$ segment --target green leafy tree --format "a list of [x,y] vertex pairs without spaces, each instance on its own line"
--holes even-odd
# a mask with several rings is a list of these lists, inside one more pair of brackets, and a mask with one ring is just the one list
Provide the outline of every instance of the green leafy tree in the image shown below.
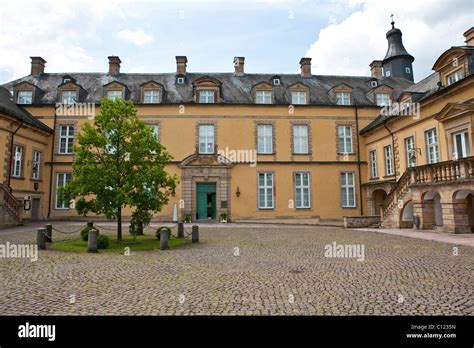
[[176,175],[171,176],[165,172],[164,167],[172,158],[158,141],[151,128],[137,118],[135,106],[131,101],[125,101],[118,98],[114,100],[102,99],[100,114],[96,116],[93,124],[85,123],[78,137],[74,150],[76,155],[73,165],[72,181],[61,189],[60,196],[63,200],[77,199],[76,209],[81,216],[91,212],[105,215],[109,218],[117,219],[117,240],[122,240],[122,209],[128,206],[134,211],[132,216],[136,223],[147,223],[154,212],[160,211],[163,205],[168,203],[169,195],[175,190],[177,179]]

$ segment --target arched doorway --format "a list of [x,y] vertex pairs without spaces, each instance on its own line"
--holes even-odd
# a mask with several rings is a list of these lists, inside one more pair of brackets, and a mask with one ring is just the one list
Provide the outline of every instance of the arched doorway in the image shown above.
[[441,202],[441,197],[439,193],[435,191],[427,191],[422,196],[422,206],[421,227],[425,229],[430,229],[444,226],[443,225],[443,218]]
[[383,203],[384,201],[387,197],[387,193],[382,189],[377,189],[373,191],[372,196],[373,207],[374,215],[378,215],[382,217],[383,209]]
[[474,233],[474,190],[465,189],[457,191],[453,194],[453,215],[455,231],[457,233]]
[[406,203],[405,204],[400,214],[400,228],[413,228],[413,201],[411,200]]

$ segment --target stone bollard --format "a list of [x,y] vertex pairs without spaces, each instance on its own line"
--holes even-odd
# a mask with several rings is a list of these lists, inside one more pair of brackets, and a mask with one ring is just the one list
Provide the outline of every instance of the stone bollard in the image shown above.
[[199,241],[199,227],[197,225],[193,225],[192,228],[192,243],[198,243]]
[[93,228],[93,229],[90,230],[88,234],[88,245],[87,252],[90,253],[97,253],[98,251],[97,242],[98,230],[97,230]]
[[46,242],[48,243],[52,243],[52,226],[51,224],[47,224],[45,225],[46,229]]
[[169,230],[163,229],[162,229],[160,233],[160,249],[163,250],[168,249],[169,247],[168,236],[169,238],[168,231]]
[[44,228],[39,228],[37,231],[37,245],[39,250],[45,250],[46,248],[46,229]]
[[177,234],[177,238],[184,238],[184,226],[183,222],[179,222],[178,225]]

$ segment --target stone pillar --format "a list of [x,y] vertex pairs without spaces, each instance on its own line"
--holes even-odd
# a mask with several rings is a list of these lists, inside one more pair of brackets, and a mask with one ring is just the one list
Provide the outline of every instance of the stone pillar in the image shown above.
[[169,243],[168,239],[169,235],[168,234],[168,230],[166,229],[162,229],[160,233],[160,249],[163,250],[169,249]]
[[198,243],[199,241],[199,227],[197,225],[193,225],[192,228],[192,243]]
[[97,242],[98,230],[97,230],[93,228],[93,229],[90,230],[88,234],[88,247],[87,252],[90,253],[97,253],[98,251]]
[[52,226],[51,224],[47,224],[45,225],[46,229],[46,242],[48,243],[52,243]]
[[39,250],[45,250],[46,248],[46,229],[44,228],[39,228],[37,231],[37,245]]
[[183,222],[179,222],[178,224],[177,235],[178,238],[184,238],[184,226]]
[[413,228],[417,230],[420,229],[421,229],[421,222],[423,211],[423,209],[422,202],[418,201],[414,201],[413,204],[413,214],[414,218],[416,216],[420,224],[417,226],[414,224]]
[[466,199],[453,199],[452,203],[443,203],[443,210],[444,228],[446,232],[455,233],[471,233],[471,227],[469,223],[468,206]]
[[93,223],[94,225],[93,221],[88,221],[87,223],[87,227],[92,229],[93,227]]

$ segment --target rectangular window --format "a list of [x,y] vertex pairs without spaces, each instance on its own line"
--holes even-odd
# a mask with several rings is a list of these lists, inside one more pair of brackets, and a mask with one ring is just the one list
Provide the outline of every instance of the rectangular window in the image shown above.
[[71,181],[71,174],[69,173],[59,173],[57,174],[56,187],[56,194],[55,205],[55,209],[69,209],[69,205],[68,202],[59,202],[59,196],[58,194],[59,188],[64,186]]
[[341,153],[351,153],[353,152],[352,145],[352,127],[350,126],[338,126],[338,152]]
[[259,198],[259,209],[270,209],[274,208],[274,198],[273,177],[273,173],[259,173],[258,185],[259,195],[258,200]]
[[259,104],[271,104],[272,102],[272,92],[270,91],[256,91],[256,103]]
[[73,104],[76,102],[77,98],[77,91],[63,91],[62,94],[62,103],[65,104]]
[[297,91],[295,92],[291,92],[292,98],[292,104],[306,104],[306,92],[302,91]]
[[34,91],[19,91],[18,94],[17,99],[17,103],[20,104],[32,104],[33,92]]
[[33,151],[32,173],[32,179],[37,180],[41,179],[40,178],[41,160],[41,152],[39,151]]
[[273,137],[273,126],[271,125],[258,125],[257,127],[258,143],[258,149],[257,149],[259,154],[272,154],[273,152],[273,143],[272,145]]
[[469,139],[468,132],[466,131],[465,131],[453,134],[453,139],[454,149],[453,158],[456,160],[462,158],[464,158],[470,156]]
[[158,125],[150,125],[152,129],[153,133],[158,140],[159,140],[160,126]]
[[20,177],[22,176],[22,172],[23,148],[22,146],[15,145],[14,150],[14,154],[13,169],[12,176],[15,177]]
[[355,195],[355,186],[354,173],[344,172],[346,173],[341,173],[341,203],[343,208],[352,208],[356,206]]
[[308,154],[308,126],[304,125],[296,125],[294,126],[293,127],[293,139],[294,147],[293,152],[296,154]]
[[394,174],[393,169],[393,162],[392,149],[391,145],[388,145],[384,147],[385,163],[385,172],[386,176],[390,176]]
[[144,90],[144,95],[143,102],[146,104],[150,104],[159,103],[160,101],[160,95],[159,90],[155,89],[156,90]]
[[372,150],[371,152],[370,150],[370,162],[371,178],[377,178],[378,176],[377,159],[377,155],[376,150]]
[[214,103],[214,98],[215,92],[212,90],[201,90],[199,93],[199,102],[202,103]]
[[123,92],[120,90],[110,90],[108,91],[107,92],[107,97],[108,99],[113,100],[117,98],[123,98]]
[[296,208],[310,208],[310,184],[309,173],[295,173],[295,194]]
[[439,161],[439,153],[438,140],[436,128],[425,132],[425,136],[427,152],[428,156],[428,164],[440,162]]
[[62,125],[64,126],[60,126],[59,147],[59,153],[62,154],[70,154],[72,153],[72,149],[74,138],[74,126],[68,125]]
[[214,153],[214,126],[212,125],[200,125],[199,128],[199,153],[204,154],[210,154]]
[[350,99],[350,93],[346,92],[336,92],[336,104],[339,105],[349,105],[351,104]]
[[406,163],[408,168],[415,167],[416,165],[416,154],[415,150],[414,137],[412,136],[405,139],[405,145]]
[[377,93],[376,96],[376,104],[381,107],[388,106],[390,103],[390,95],[387,93]]
[[459,81],[459,80],[463,79],[464,75],[462,69],[460,69],[455,72],[447,76],[447,82],[448,86]]

